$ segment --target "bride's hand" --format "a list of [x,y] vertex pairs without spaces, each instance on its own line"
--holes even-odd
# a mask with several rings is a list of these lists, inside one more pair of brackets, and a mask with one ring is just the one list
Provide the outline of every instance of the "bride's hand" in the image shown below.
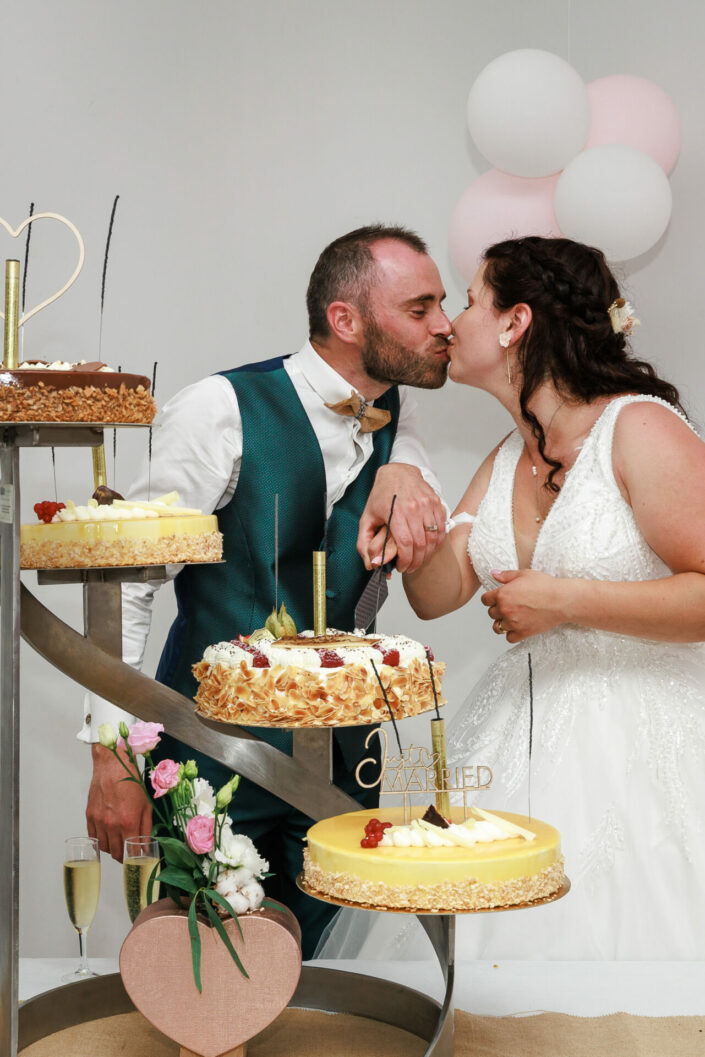
[[500,586],[483,594],[481,600],[493,621],[493,630],[498,634],[506,634],[507,641],[514,644],[532,636],[551,629],[564,621],[561,609],[561,586],[564,581],[550,575],[532,570],[493,571],[492,575]]
[[395,539],[391,533],[387,534],[386,526],[382,526],[373,537],[369,545],[368,554],[368,558],[365,564],[368,569],[375,571],[381,564],[382,552],[384,549],[384,561],[385,565],[389,562],[396,559],[398,551]]

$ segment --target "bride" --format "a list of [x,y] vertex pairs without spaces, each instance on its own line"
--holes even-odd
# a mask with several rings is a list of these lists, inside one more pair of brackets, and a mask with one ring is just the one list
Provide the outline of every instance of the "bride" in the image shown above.
[[[533,815],[558,827],[572,887],[566,897],[548,905],[508,912],[458,916],[458,956],[464,959],[702,959],[705,955],[705,628],[705,446],[688,423],[675,388],[630,354],[625,340],[636,322],[600,252],[569,240],[529,237],[491,246],[468,291],[468,306],[453,323],[450,378],[492,393],[510,412],[517,426],[484,460],[454,513],[456,525],[425,565],[403,575],[406,594],[419,617],[431,619],[461,608],[478,590],[497,634],[505,635],[510,647],[483,677],[448,728],[449,764],[489,764],[495,776],[490,790],[477,795],[478,805]],[[322,956],[425,957],[414,941],[423,934],[409,921],[398,935],[399,915],[378,915],[372,936],[366,936],[373,914],[343,911],[322,951]],[[370,566],[382,542],[374,539],[365,552]]]
[[403,576],[406,593],[417,615],[430,620],[460,608],[479,590],[495,629],[512,646],[477,685],[449,729],[449,757],[491,766],[495,777],[480,805],[534,814],[559,828],[572,890],[555,904],[508,913],[478,915],[463,922],[460,949],[464,958],[695,959],[705,957],[705,824],[705,447],[683,415],[676,389],[628,352],[626,337],[635,322],[600,251],[567,240],[530,237],[491,246],[468,292],[468,306],[453,323],[450,377],[493,394],[511,413],[517,427],[490,453],[471,482],[455,513],[468,515],[424,566]]

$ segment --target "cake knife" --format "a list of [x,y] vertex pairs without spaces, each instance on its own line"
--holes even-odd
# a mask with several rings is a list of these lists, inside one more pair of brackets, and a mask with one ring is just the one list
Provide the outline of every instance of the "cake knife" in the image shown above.
[[394,567],[395,561],[384,563],[384,556],[389,537],[392,516],[396,499],[396,493],[392,498],[380,560],[380,568],[373,572],[355,608],[354,617],[356,628],[364,628],[366,633],[374,621],[381,607],[388,596],[388,586],[387,577]]

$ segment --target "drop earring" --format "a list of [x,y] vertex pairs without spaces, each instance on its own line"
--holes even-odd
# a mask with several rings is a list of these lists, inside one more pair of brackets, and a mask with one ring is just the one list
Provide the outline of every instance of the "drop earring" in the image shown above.
[[511,374],[509,354],[509,346],[511,338],[509,331],[506,331],[499,335],[499,343],[506,351],[507,379],[508,384],[511,385]]

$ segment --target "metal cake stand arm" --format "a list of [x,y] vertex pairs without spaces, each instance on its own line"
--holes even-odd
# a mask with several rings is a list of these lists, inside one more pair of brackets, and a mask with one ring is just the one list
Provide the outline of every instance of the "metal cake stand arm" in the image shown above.
[[[275,794],[314,820],[359,808],[357,802],[330,782],[330,729],[296,731],[294,755],[290,757],[243,728],[200,719],[194,712],[193,701],[136,670],[63,622],[44,606],[23,585],[21,591],[21,628],[23,638],[52,665],[88,689],[122,707],[127,704],[131,712],[143,719],[163,723],[166,731],[186,744],[202,752]],[[120,584],[106,584],[114,593],[106,611],[115,613],[115,600],[120,591]],[[307,760],[304,739],[311,741],[314,752],[310,767]],[[116,640],[109,640],[109,630],[103,630],[103,639],[112,651]],[[107,592],[102,591],[103,604]]]
[[0,1053],[14,1056],[17,1051],[18,1026],[17,1009],[18,1004],[19,908],[19,700],[20,585],[19,574],[19,452],[10,433],[3,431],[0,435],[1,510],[0,517],[0,849],[0,1016]]

